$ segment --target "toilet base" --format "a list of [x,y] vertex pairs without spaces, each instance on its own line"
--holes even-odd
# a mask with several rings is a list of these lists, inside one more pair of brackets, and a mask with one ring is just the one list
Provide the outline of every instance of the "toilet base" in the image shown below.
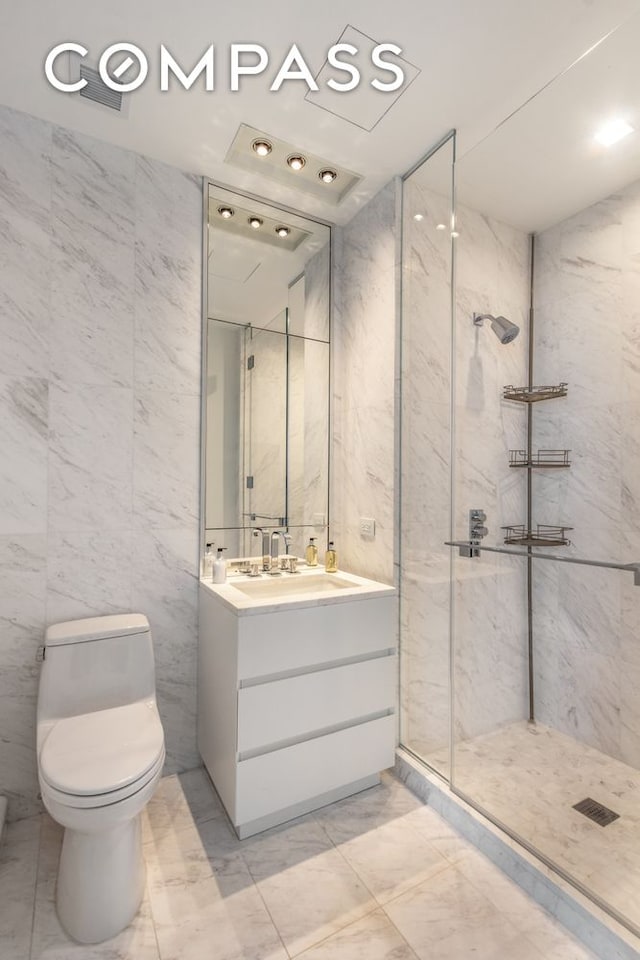
[[88,833],[65,828],[57,881],[56,906],[59,919],[64,929],[73,939],[82,943],[97,943],[112,938],[127,926],[135,916],[142,900],[145,883],[145,864],[142,854],[140,814],[103,831]]

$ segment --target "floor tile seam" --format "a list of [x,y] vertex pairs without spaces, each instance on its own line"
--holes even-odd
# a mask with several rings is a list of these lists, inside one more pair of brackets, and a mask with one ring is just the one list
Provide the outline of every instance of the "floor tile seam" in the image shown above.
[[[330,852],[331,849],[335,850],[345,864],[367,893],[372,904],[370,908],[361,913],[355,918],[339,926],[329,934],[318,941],[293,954],[287,950],[288,957],[298,956],[306,951],[311,949],[352,924],[357,922],[377,911],[381,909],[381,905],[368,885],[355,869],[351,863],[345,858],[341,851],[316,815],[312,813],[309,819],[318,825],[330,843],[330,847],[324,852]],[[251,876],[260,893],[260,882],[255,880],[250,868],[249,864],[247,864]],[[277,929],[277,924],[272,920]]]
[[434,879],[453,865],[446,861],[429,871],[428,875],[422,877],[404,886],[399,893],[394,893],[390,896],[386,896],[382,899],[375,897],[382,909],[388,904],[411,892],[416,888]]
[[[471,885],[474,889],[495,912],[499,914],[501,918],[513,928],[516,936],[524,936],[530,943],[532,942],[527,935],[527,930],[512,918],[516,914],[512,911],[505,911],[498,907],[493,902],[486,894],[480,881],[476,882],[454,863],[453,868],[465,881]],[[489,860],[488,863],[501,873],[501,878],[511,883],[527,900],[529,906],[533,909],[540,907],[544,912],[547,919],[556,920],[555,916],[535,900],[497,865]],[[563,932],[570,937],[572,936],[562,927]],[[538,946],[533,942],[534,947],[539,950]]]
[[37,854],[34,875],[33,894],[31,908],[31,927],[29,937],[29,960],[33,959],[33,950],[35,927],[37,894],[42,850],[43,834],[42,828],[43,820],[43,814],[38,814],[38,835]]
[[147,865],[145,864],[146,869],[145,886],[144,885],[143,902],[146,898],[149,907],[149,911],[156,947],[158,960],[162,960],[162,954],[156,924],[156,920],[151,892],[151,886],[149,882],[148,871]]
[[[397,898],[396,896],[386,897],[382,900],[370,887],[366,880],[344,854],[341,848],[342,844],[336,844],[326,830],[325,831],[334,848],[362,885],[372,899],[377,904],[376,909],[384,909],[386,904]],[[451,865],[445,860],[439,870],[436,870],[435,873],[416,881],[397,895],[398,897],[425,882],[432,876],[447,868]]]
[[315,949],[322,944],[327,942],[337,935],[377,913],[381,911],[380,905],[374,902],[374,905],[356,918],[350,920],[345,924],[333,930],[329,933],[313,943],[307,946],[301,951],[293,952],[287,951],[290,958],[297,958],[304,957],[305,954]]
[[419,955],[402,931],[396,924],[383,907],[381,907],[385,917],[391,926],[406,945],[411,954],[411,958],[415,958],[415,960],[420,960]]
[[[446,869],[451,869],[464,881],[473,887],[475,893],[481,897],[485,904],[491,911],[499,916],[502,922],[508,925],[513,930],[513,939],[524,936],[524,932],[514,923],[509,914],[502,911],[489,899],[481,888],[471,880],[454,864],[447,864]],[[389,907],[416,887],[412,887],[385,903],[382,907],[387,913],[386,907]],[[431,878],[429,877],[421,883],[427,883]],[[437,875],[445,871],[438,871]],[[416,886],[421,886],[419,882]],[[537,949],[537,945],[532,945]]]
[[331,836],[319,819],[313,815],[313,819],[317,822],[333,848],[342,860],[362,885],[369,895],[373,902],[379,905],[377,898],[363,877],[358,872],[345,856],[341,849],[341,844],[336,844]]
[[291,958],[292,956],[286,945],[269,907],[261,890],[259,883],[255,881],[245,857],[242,858],[246,866],[252,881],[255,890],[261,901],[285,953],[287,957]]
[[[431,839],[424,834],[412,821],[407,820],[407,824],[411,831],[430,846],[434,851],[442,857],[447,864],[454,865],[460,857],[458,852],[456,861],[445,853],[441,852]],[[460,840],[466,847],[475,850],[477,849],[463,836],[455,831],[455,838],[444,838],[445,840],[450,839]],[[442,822],[444,826],[452,830],[455,830],[439,813],[427,804],[423,805],[436,815]]]
[[[226,814],[222,812],[205,819],[192,820],[191,822],[186,823],[182,826],[176,827],[170,831],[168,830],[165,836],[171,834],[176,837],[190,830],[197,829],[200,824],[207,824],[219,819],[226,818]],[[142,843],[143,851],[152,846],[155,847],[156,839],[151,828],[146,832],[148,835],[148,839],[143,839]],[[237,835],[232,831],[231,835],[234,839]],[[165,838],[162,836],[161,841]]]

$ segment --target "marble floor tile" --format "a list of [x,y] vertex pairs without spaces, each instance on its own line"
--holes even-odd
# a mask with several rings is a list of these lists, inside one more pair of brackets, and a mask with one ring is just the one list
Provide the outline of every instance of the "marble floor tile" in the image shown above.
[[449,866],[449,861],[408,823],[402,817],[370,829],[365,826],[359,831],[356,819],[342,819],[336,810],[317,817],[330,838],[379,903],[383,904]]
[[160,960],[152,918],[148,900],[145,898],[138,913],[130,925],[116,937],[100,944],[91,945],[81,944],[71,941],[59,923],[53,902],[48,900],[36,901],[36,905],[31,960]]
[[31,942],[36,878],[40,837],[40,817],[33,817],[7,825],[4,839],[0,847],[0,955],[3,960],[24,960],[29,957]]
[[185,890],[171,892],[170,903],[162,907],[155,900],[153,905],[156,933],[162,960],[258,960],[288,960],[288,955],[262,899],[254,886],[240,887],[229,896],[221,897],[216,877],[196,883],[188,894]]
[[445,870],[386,905],[385,912],[421,960],[448,960],[470,956],[477,960],[541,960],[541,956],[529,941],[523,941],[516,928],[455,866],[451,865]]
[[286,960],[287,954],[240,851],[240,844],[224,818],[218,817],[164,836],[153,846],[146,844],[149,892],[162,960],[207,960],[214,955],[217,960]]
[[161,838],[168,832],[176,833],[197,823],[225,815],[224,808],[207,775],[202,767],[187,772],[163,777],[142,816],[143,839],[145,843]]
[[169,830],[150,839],[143,847],[147,868],[147,882],[154,905],[160,902],[163,911],[173,909],[169,901],[176,894],[190,891],[201,882],[215,879],[221,898],[235,891],[237,886],[246,887],[254,884],[241,854],[241,846],[226,818],[220,817],[187,826],[184,813],[178,820],[182,825],[180,830]]
[[375,909],[377,904],[363,882],[334,846],[321,826],[311,817],[305,817],[247,841],[242,844],[243,856],[259,891],[290,955],[301,952]]
[[377,911],[357,921],[313,947],[299,955],[300,960],[417,960],[417,956],[398,931],[382,911]]
[[380,785],[253,838],[238,840],[203,769],[163,778],[145,814],[144,851],[148,884],[142,906],[133,923],[118,936],[102,944],[87,946],[71,942],[58,922],[55,910],[55,887],[63,830],[46,814],[9,825],[0,854],[0,959],[7,960],[286,960],[298,956],[313,960],[480,960],[596,960],[553,919],[392,775],[384,774]]
[[451,825],[428,806],[423,805],[404,818],[406,822],[450,863],[455,863],[470,851],[470,844]]

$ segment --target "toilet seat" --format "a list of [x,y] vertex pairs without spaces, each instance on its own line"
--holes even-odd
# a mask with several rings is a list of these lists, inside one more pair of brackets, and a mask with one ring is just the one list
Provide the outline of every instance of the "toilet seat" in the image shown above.
[[157,774],[164,761],[164,734],[155,701],[142,701],[136,703],[61,719],[54,724],[41,749],[39,760],[39,769],[42,785],[59,802],[72,807],[97,807],[115,803],[132,795],[142,788]]

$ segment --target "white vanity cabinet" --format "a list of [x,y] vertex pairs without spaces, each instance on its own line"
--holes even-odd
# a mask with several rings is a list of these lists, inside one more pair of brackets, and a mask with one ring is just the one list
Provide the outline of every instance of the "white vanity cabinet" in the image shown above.
[[395,704],[397,683],[396,604],[393,588],[352,576],[353,587],[336,598],[325,595],[279,602],[235,603],[233,586],[200,582],[200,610],[198,688],[198,746],[205,765],[239,836],[245,837],[377,783],[381,770],[393,765],[396,736]]

